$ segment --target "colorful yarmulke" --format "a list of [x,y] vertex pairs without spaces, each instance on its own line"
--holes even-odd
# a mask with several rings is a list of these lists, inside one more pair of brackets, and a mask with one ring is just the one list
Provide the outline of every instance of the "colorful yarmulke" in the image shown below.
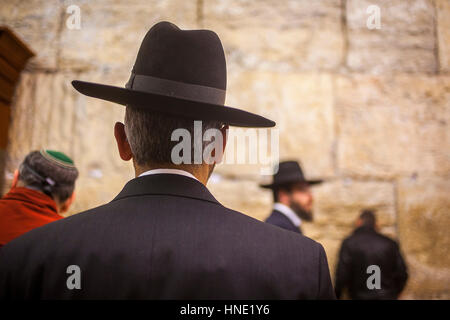
[[41,155],[47,159],[48,160],[59,165],[69,168],[74,168],[75,166],[73,160],[65,154],[61,152],[52,150],[47,150],[41,149],[43,150],[40,150]]

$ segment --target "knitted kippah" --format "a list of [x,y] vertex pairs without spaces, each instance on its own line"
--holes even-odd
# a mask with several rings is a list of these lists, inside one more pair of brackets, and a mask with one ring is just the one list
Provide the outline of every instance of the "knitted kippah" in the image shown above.
[[61,152],[52,150],[47,150],[41,149],[40,152],[42,156],[48,160],[53,163],[55,163],[66,168],[75,168],[75,166],[73,160],[65,154]]

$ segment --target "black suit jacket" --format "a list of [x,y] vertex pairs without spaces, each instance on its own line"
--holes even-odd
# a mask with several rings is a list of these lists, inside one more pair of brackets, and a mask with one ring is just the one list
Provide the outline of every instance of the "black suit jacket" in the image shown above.
[[[130,181],[112,202],[31,231],[9,243],[0,250],[0,297],[18,299],[28,298],[49,299],[296,299],[334,299],[325,252],[321,245],[303,236],[274,227],[222,206],[200,182],[185,176],[166,174],[158,174],[136,178]],[[69,290],[65,284],[70,275],[65,272],[70,265],[78,265],[81,271],[81,289]]]
[[273,210],[271,214],[266,220],[265,222],[279,227],[288,230],[298,233],[302,234],[302,232],[300,228],[295,226],[289,218],[287,217],[282,213],[277,210]]
[[[348,288],[351,299],[365,300],[396,299],[403,289],[406,283],[408,276],[406,266],[396,242],[377,232],[372,228],[363,226],[355,230],[351,236],[345,239],[341,247],[339,255],[339,261],[337,266],[335,283],[336,295],[340,298],[343,288]],[[374,272],[367,273],[367,268],[371,265],[377,265],[380,269],[381,289],[369,289],[367,286],[367,280]]]

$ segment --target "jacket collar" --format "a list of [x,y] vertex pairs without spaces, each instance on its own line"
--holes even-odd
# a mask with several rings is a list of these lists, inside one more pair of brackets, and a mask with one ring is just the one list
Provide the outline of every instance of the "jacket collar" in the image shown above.
[[377,231],[373,228],[368,226],[361,225],[363,226],[357,227],[354,231],[354,233],[374,233]]
[[168,195],[196,199],[210,202],[221,205],[203,184],[196,180],[185,176],[173,174],[153,174],[151,175],[146,175],[135,178],[129,181],[122,190],[112,201],[116,201],[122,199],[130,197],[148,195]]
[[282,213],[285,217],[289,219],[292,224],[297,227],[299,227],[301,224],[301,220],[293,210],[289,207],[281,203],[278,202],[274,204],[273,210]]
[[164,168],[158,168],[160,169],[155,169],[149,170],[140,174],[138,177],[145,176],[145,175],[160,174],[166,173],[167,174],[176,174],[186,176],[196,180],[198,180],[195,176],[188,172],[183,170],[178,169]]

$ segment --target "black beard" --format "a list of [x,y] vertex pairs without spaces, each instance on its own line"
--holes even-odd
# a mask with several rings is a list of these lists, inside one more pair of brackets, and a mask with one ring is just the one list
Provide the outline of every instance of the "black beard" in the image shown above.
[[291,208],[299,217],[301,219],[308,222],[312,222],[313,220],[313,214],[312,210],[306,210],[300,205],[292,201],[290,206]]

